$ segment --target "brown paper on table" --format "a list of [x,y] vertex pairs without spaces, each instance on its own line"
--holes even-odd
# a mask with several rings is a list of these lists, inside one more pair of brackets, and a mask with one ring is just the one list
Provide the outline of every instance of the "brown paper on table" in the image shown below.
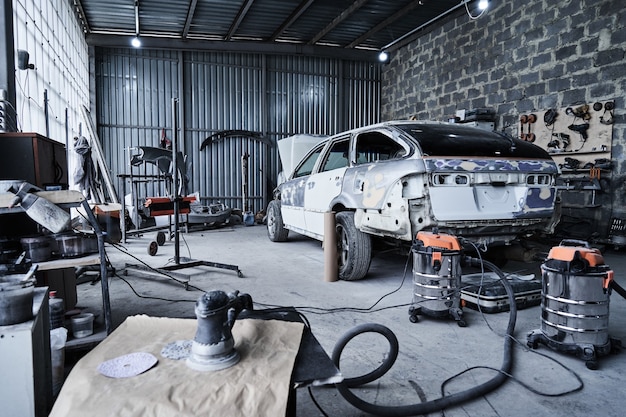
[[[183,360],[173,360],[165,358],[160,354],[162,348],[172,341],[193,339],[197,328],[197,319],[156,318],[141,315],[127,318],[117,329],[76,364],[64,384],[49,417],[91,416],[121,417],[130,416],[154,417],[179,416],[244,416],[267,417],[284,416],[287,405],[292,371],[299,348],[303,327],[302,323],[273,320],[244,319],[236,321],[232,331],[236,348],[241,356],[240,362],[232,367],[217,371],[200,372],[190,369]],[[160,360],[155,367],[135,377],[116,379],[109,378],[99,373],[97,367],[101,362],[136,351],[150,352]]]

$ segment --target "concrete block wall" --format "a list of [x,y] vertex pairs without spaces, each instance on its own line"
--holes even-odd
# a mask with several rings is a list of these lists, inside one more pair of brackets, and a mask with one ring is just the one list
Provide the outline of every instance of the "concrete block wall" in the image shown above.
[[458,109],[495,108],[497,115],[497,129],[516,135],[520,114],[614,99],[616,108],[613,127],[612,159],[615,165],[609,176],[610,189],[598,196],[601,209],[569,214],[594,219],[595,235],[607,236],[610,217],[626,218],[626,120],[624,108],[626,104],[626,9],[622,0],[491,0],[489,10],[478,19],[472,20],[462,7],[447,18],[443,26],[430,30],[426,28],[415,40],[391,53],[389,63],[384,66],[382,77],[382,99],[381,120],[416,118],[447,121]]

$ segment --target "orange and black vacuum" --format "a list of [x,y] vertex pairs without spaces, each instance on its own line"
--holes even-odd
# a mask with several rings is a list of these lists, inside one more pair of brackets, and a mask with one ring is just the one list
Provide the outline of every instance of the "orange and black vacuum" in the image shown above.
[[463,313],[461,305],[461,270],[462,248],[457,238],[451,235],[427,232],[418,232],[412,247],[413,257],[413,300],[409,312],[409,318],[411,322],[417,322],[419,314],[439,318],[453,318],[459,326],[465,327],[466,323],[463,318]]
[[608,331],[609,319],[609,305],[611,290],[614,289],[623,296],[625,291],[613,281],[613,271],[605,263],[599,249],[591,248],[587,242],[576,240],[563,240],[560,245],[552,248],[541,267],[542,275],[541,327],[527,335],[527,345],[534,349],[541,343],[555,350],[573,354],[584,360],[588,369],[598,369],[597,358],[608,354],[622,346],[620,341],[609,337]]

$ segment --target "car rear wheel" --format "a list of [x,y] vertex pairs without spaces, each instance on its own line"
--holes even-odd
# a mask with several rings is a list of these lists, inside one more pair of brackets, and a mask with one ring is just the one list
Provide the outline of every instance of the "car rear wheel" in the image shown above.
[[273,200],[268,204],[267,213],[267,230],[269,239],[274,242],[283,242],[287,240],[288,236],[289,230],[284,227],[281,211],[281,206],[279,200]]
[[337,243],[338,253],[339,278],[347,281],[358,280],[364,278],[370,266],[372,249],[371,239],[369,235],[358,230],[354,223],[354,212],[339,212],[336,216]]

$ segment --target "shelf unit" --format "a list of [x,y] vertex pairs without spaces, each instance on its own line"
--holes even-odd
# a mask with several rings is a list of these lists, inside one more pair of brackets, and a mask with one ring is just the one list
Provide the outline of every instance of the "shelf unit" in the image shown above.
[[[110,303],[105,251],[104,246],[104,234],[100,226],[87,201],[81,193],[75,190],[61,190],[57,191],[41,191],[32,193],[39,197],[43,198],[60,207],[65,209],[81,207],[86,215],[90,224],[93,229],[98,241],[98,253],[79,258],[63,259],[38,263],[38,270],[49,270],[84,265],[95,265],[99,264],[100,268],[102,300],[105,329],[105,338],[112,330],[112,324]],[[21,207],[10,207],[11,200],[14,198],[14,194],[10,192],[0,192],[0,214],[17,213],[23,211]]]

